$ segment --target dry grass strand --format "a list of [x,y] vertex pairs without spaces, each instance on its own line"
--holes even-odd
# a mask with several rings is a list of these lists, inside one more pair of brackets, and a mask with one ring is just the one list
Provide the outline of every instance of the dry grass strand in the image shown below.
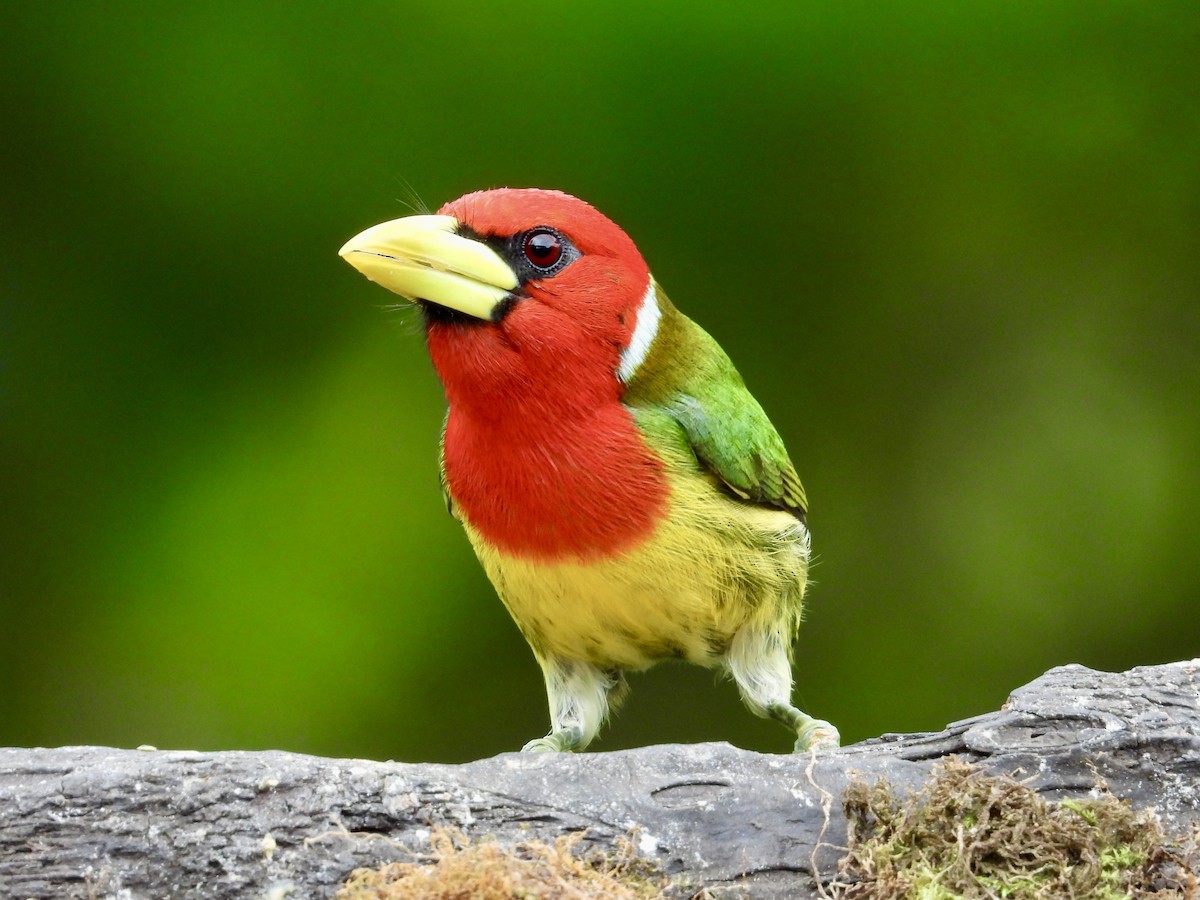
[[356,869],[335,896],[335,900],[510,900],[517,897],[541,900],[591,900],[596,897],[617,900],[650,900],[667,896],[670,883],[653,864],[639,857],[631,841],[621,840],[610,855],[597,851],[588,854],[580,853],[581,832],[559,837],[552,843],[528,840],[509,847],[490,839],[471,841],[458,830],[440,829],[431,834],[428,861],[417,863],[392,863],[376,869]]

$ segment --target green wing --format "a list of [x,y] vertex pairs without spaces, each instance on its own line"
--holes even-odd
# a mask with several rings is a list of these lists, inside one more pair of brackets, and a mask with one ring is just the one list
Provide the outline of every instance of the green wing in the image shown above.
[[626,402],[632,405],[649,404],[667,412],[682,428],[696,457],[722,481],[732,493],[745,500],[788,510],[803,521],[808,507],[804,489],[780,437],[761,406],[749,392],[728,356],[708,334],[676,309],[659,289],[658,296],[663,317],[653,348],[626,391]]
[[712,391],[704,398],[682,393],[666,410],[682,427],[696,456],[734,493],[743,499],[784,509],[804,520],[807,509],[807,501],[802,484],[781,439],[760,406],[739,379],[737,390]]

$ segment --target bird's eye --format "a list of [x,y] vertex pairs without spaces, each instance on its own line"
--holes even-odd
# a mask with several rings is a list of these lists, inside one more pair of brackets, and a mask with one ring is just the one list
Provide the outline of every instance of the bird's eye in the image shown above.
[[563,254],[563,240],[556,232],[546,229],[539,229],[530,232],[524,239],[523,249],[526,259],[536,268],[546,270],[553,268],[559,261]]

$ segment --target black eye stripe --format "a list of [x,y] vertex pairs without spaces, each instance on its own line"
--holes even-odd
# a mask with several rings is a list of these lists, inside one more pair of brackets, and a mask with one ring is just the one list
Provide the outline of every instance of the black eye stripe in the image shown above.
[[[548,226],[538,226],[507,237],[481,233],[461,223],[456,230],[460,236],[479,241],[501,256],[512,268],[521,285],[513,293],[520,293],[527,282],[542,280],[553,277],[583,255],[566,234]],[[561,243],[561,254],[552,266],[539,266],[530,261],[525,250],[527,238],[540,233],[546,233],[556,236]]]

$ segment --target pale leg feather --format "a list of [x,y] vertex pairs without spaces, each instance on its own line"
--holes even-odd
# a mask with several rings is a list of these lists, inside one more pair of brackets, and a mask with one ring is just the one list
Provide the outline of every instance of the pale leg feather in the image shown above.
[[545,680],[551,723],[550,734],[525,744],[524,751],[565,751],[582,750],[593,740],[607,716],[609,705],[609,692],[622,681],[616,673],[603,670],[589,663],[551,658],[540,660]]
[[737,632],[725,657],[725,664],[735,681],[746,705],[758,716],[773,718],[793,730],[796,735],[795,752],[803,752],[811,749],[837,747],[841,736],[832,724],[809,716],[792,705],[791,698],[793,684],[787,639],[776,629],[755,625],[747,625]]

